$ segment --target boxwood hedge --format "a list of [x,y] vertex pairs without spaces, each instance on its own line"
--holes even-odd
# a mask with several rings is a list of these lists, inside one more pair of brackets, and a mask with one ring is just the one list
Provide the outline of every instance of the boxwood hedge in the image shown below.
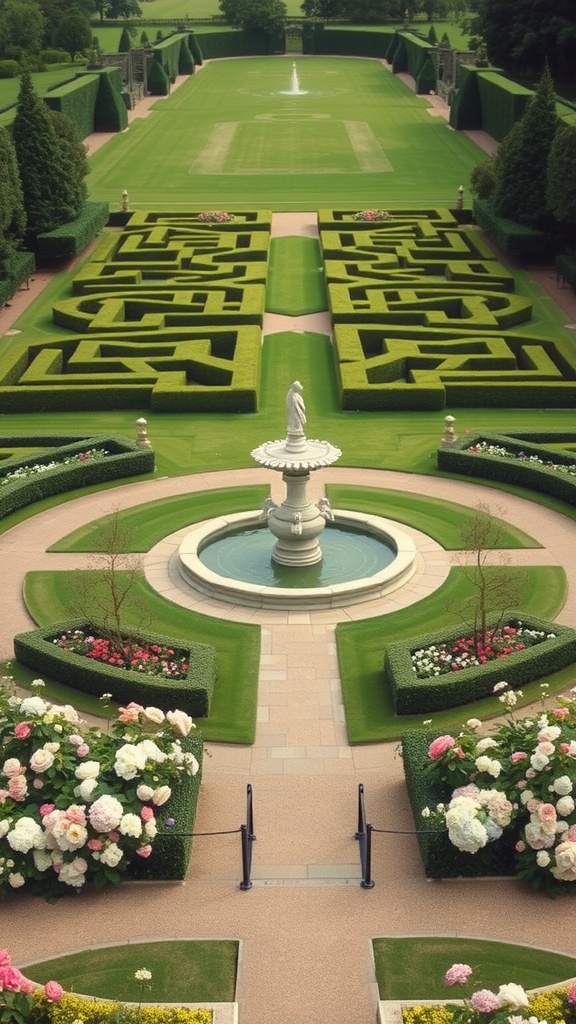
[[171,680],[113,667],[77,654],[65,651],[53,642],[54,638],[67,631],[77,629],[98,634],[98,628],[82,619],[71,619],[16,635],[13,640],[15,657],[24,665],[81,691],[99,696],[109,692],[116,701],[133,701],[159,707],[164,711],[178,708],[196,718],[208,716],[216,676],[215,651],[210,645],[184,641],[142,630],[126,635],[129,639],[149,645],[154,644],[172,647],[175,651],[189,653],[189,668],[184,680]]
[[494,660],[480,666],[474,666],[451,673],[424,679],[419,679],[413,669],[411,657],[413,652],[435,645],[454,642],[466,634],[466,628],[461,624],[452,628],[411,638],[407,641],[386,644],[384,664],[384,680],[390,691],[396,714],[416,714],[452,708],[490,696],[496,683],[505,678],[511,687],[517,688],[543,676],[557,671],[576,661],[576,629],[558,624],[518,611],[511,611],[504,617],[488,621],[488,629],[502,624],[525,627],[556,635],[531,647]]
[[[36,445],[46,448],[41,453],[24,457],[13,457],[0,463],[0,519],[5,516],[35,501],[42,500],[52,495],[124,477],[150,473],[154,471],[154,454],[152,449],[141,449],[136,443],[115,435],[94,435],[86,437],[50,435],[26,436],[13,437],[7,436],[0,437],[0,445],[7,448],[24,441],[28,447]],[[20,468],[40,464],[48,464],[53,461],[63,463],[48,471],[2,483],[3,478]],[[64,459],[96,447],[105,449],[109,454],[102,459],[64,464]]]
[[[576,477],[531,461],[531,455],[560,466],[576,466],[576,457],[571,452],[561,452],[546,446],[546,442],[565,443],[576,440],[576,434],[535,433],[511,436],[488,432],[468,434],[459,438],[452,445],[439,448],[437,452],[438,469],[454,473],[466,474],[526,487],[555,497],[576,506]],[[527,458],[510,458],[481,452],[473,452],[468,449],[483,441],[490,445],[503,447],[508,451],[518,454],[522,453]]]

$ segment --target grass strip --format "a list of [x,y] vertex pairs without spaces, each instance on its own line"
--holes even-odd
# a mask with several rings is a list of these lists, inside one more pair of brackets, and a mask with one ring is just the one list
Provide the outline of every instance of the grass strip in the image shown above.
[[[176,940],[161,942],[129,944],[92,949],[26,966],[26,976],[42,985],[54,978],[67,990],[96,997],[128,1002],[139,1002],[143,995],[145,1002],[177,1003],[196,1002],[233,1002],[235,997],[239,942],[233,940]],[[143,994],[134,976],[135,972],[143,967],[148,968],[153,975]]]
[[[528,946],[459,937],[429,937],[413,936],[400,938],[380,937],[373,939],[374,960],[380,1000],[450,999],[442,980],[446,971],[454,962],[465,963],[473,967],[476,986],[497,991],[500,985],[512,981],[526,989],[533,989],[562,983],[576,975],[576,958]],[[453,991],[453,997],[461,998],[460,992]]]
[[[226,489],[219,489],[147,502],[134,508],[116,511],[119,526],[130,538],[130,552],[145,553],[161,540],[189,525],[225,514],[259,509],[270,491],[267,487],[250,486]],[[98,552],[104,550],[101,531],[104,517],[88,523],[69,534],[47,549],[52,552]]]
[[266,292],[266,312],[293,316],[299,316],[327,310],[328,306],[322,259],[319,242],[316,238],[290,236],[271,239]]
[[[326,491],[333,508],[350,509],[360,512],[385,517],[419,530],[428,535],[447,550],[462,550],[461,533],[470,518],[471,510],[451,502],[426,496],[420,496],[411,492],[343,485],[328,485]],[[499,532],[498,547],[503,549],[538,548],[542,546],[533,538],[518,528],[496,517]]]
[[[434,594],[407,608],[384,616],[336,625],[336,640],[348,736],[350,744],[397,740],[405,730],[420,727],[424,718],[432,720],[432,728],[446,730],[460,726],[463,719],[472,716],[485,719],[501,714],[502,707],[494,697],[440,712],[409,716],[396,716],[390,697],[384,686],[383,665],[386,642],[413,638],[440,629],[454,621],[455,610],[461,607],[473,592],[460,567],[454,567],[445,582]],[[563,605],[566,594],[566,580],[563,568],[553,566],[521,568],[525,585],[525,611],[552,620]],[[525,686],[517,706],[524,706],[541,698],[540,681],[549,682],[550,694],[560,692],[574,676],[574,667],[568,668]],[[515,573],[511,566],[494,567],[495,572]],[[463,623],[463,634],[470,627]]]
[[[135,587],[134,594],[138,615],[133,617],[128,613],[122,623],[127,629],[142,628],[142,609],[146,614],[147,620],[153,623],[155,632],[211,645],[215,648],[217,678],[209,717],[198,721],[197,726],[206,741],[252,744],[255,737],[260,649],[260,627],[197,614],[167,601],[143,582]],[[71,600],[79,570],[74,571],[46,572],[35,571],[27,574],[24,586],[24,599],[30,615],[40,627],[71,617]]]

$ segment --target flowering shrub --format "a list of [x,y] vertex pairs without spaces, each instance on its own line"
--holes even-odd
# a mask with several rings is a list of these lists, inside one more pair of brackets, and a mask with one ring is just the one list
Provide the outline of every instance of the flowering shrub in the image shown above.
[[359,221],[384,221],[391,218],[390,212],[377,209],[368,209],[357,212],[353,215],[353,219]]
[[576,463],[570,464],[560,464],[548,459],[543,459],[534,454],[527,454],[523,451],[517,452],[508,449],[502,445],[490,444],[482,439],[464,450],[473,454],[477,453],[509,459],[521,461],[541,466],[546,469],[566,475],[576,476]]
[[[33,1005],[32,994],[36,987],[34,983],[25,977],[18,969],[13,966],[7,949],[0,949],[0,1021],[4,1024],[26,1024]],[[62,998],[64,991],[56,981],[49,981],[42,990],[45,999],[50,1003],[58,1002]]]
[[235,217],[231,214],[223,211],[204,211],[199,214],[197,218],[198,221],[206,223],[221,223],[233,221]]
[[487,736],[478,735],[482,724],[478,719],[469,719],[457,736],[443,735],[430,743],[428,772],[444,783],[457,784],[446,803],[441,803],[433,810],[425,807],[422,813],[425,818],[435,817],[443,820],[450,842],[460,850],[474,855],[489,843],[499,839],[507,828],[515,842],[517,878],[553,894],[572,890],[576,875],[576,687],[568,699],[560,699],[554,709],[523,719],[515,719],[513,711],[518,696],[503,681],[494,688],[511,715]]
[[[566,989],[558,989],[543,995],[554,998],[543,1001],[539,993],[531,996],[519,985],[513,982],[499,986],[498,993],[486,988],[477,988],[469,994],[458,1004],[448,1004],[444,1006],[422,1006],[403,1008],[402,1015],[404,1024],[454,1024],[530,1024],[572,1024],[576,1019],[576,985]],[[458,985],[466,986],[473,972],[469,965],[456,963],[446,971],[444,982],[447,987]],[[543,1020],[539,1017],[539,1008],[542,1003],[554,1011]],[[437,1011],[441,1011],[441,1018],[437,1018]]]
[[90,880],[99,889],[107,883],[120,883],[133,857],[149,858],[157,831],[156,811],[169,800],[173,788],[200,769],[196,757],[182,748],[182,740],[194,726],[191,717],[178,710],[166,712],[132,703],[119,711],[118,718],[106,734],[82,722],[73,706],[54,706],[36,695],[22,698],[0,693],[0,897],[23,887],[52,900],[63,892],[77,890]]
[[482,640],[469,635],[449,644],[434,645],[414,651],[411,655],[413,670],[419,679],[429,678],[462,670],[471,666],[478,666],[539,644],[546,640],[555,638],[556,634],[526,627],[520,622],[517,626],[507,625],[488,631]]
[[58,461],[54,460],[48,463],[38,463],[31,465],[22,466],[8,473],[0,479],[0,486],[54,470],[73,463],[83,463],[91,461],[98,461],[110,454],[107,450],[100,448],[93,448],[84,452],[69,456]]
[[40,991],[34,994],[35,1010],[34,1021],[40,1024],[72,1024],[79,1021],[95,1024],[213,1024],[214,1012],[209,1009],[194,1009],[182,1006],[170,1005],[125,1004],[85,998],[67,992],[57,1004],[49,1003]]
[[174,679],[184,679],[189,668],[188,652],[177,652],[172,648],[154,644],[131,643],[127,642],[120,649],[109,639],[91,635],[80,629],[70,629],[52,639],[52,643],[64,650],[122,669],[139,672],[145,675]]

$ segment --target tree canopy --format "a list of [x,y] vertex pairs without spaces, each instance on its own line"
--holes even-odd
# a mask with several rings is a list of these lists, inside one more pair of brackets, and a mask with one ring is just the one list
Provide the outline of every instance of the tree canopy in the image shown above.
[[54,39],[56,46],[68,52],[73,60],[77,54],[87,53],[92,45],[92,30],[88,19],[82,11],[76,8],[71,8],[62,18],[55,32]]
[[270,36],[276,35],[284,29],[287,11],[286,4],[281,0],[219,0],[219,9],[229,25],[242,28],[250,31],[260,31]]
[[491,62],[509,72],[527,76],[539,76],[546,61],[557,81],[567,81],[573,78],[576,47],[576,3],[572,0],[492,0],[472,0],[472,8],[478,10],[474,28],[485,40]]

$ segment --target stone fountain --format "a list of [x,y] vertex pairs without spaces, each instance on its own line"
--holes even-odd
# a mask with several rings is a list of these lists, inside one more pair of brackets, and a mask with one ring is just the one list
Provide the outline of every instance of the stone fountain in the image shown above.
[[328,519],[334,519],[327,499],[323,498],[316,504],[311,501],[307,493],[311,472],[320,468],[329,466],[341,457],[341,450],[324,440],[310,440],[306,438],[304,429],[306,418],[301,382],[295,381],[291,386],[286,397],[287,435],[284,440],[268,441],[252,451],[251,455],[257,463],[281,473],[286,487],[286,497],[281,504],[275,503],[271,498],[267,499],[262,513],[272,534],[277,538],[272,551],[272,559],[279,564],[291,566],[313,565],[322,559],[322,551],[318,539]]

